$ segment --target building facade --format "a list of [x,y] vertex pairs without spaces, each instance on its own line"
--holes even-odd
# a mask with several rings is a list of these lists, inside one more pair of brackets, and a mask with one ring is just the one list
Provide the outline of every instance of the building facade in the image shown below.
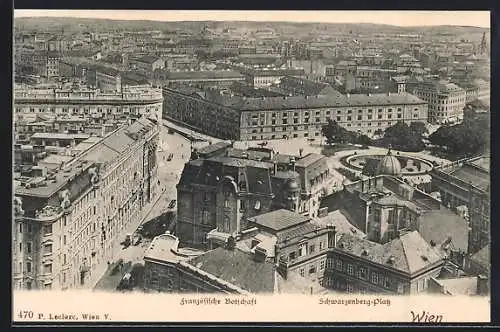
[[202,95],[187,91],[181,91],[168,88],[164,88],[164,115],[173,119],[184,122],[197,128],[203,133],[224,139],[245,140],[264,140],[294,138],[300,137],[320,139],[322,126],[330,119],[334,120],[346,129],[371,136],[378,130],[384,130],[400,121],[408,123],[415,122],[427,122],[428,116],[427,102],[407,93],[391,94],[361,94],[343,95],[337,94],[312,96],[252,97],[221,95],[216,98],[210,98],[208,92]]
[[104,93],[96,89],[64,87],[57,89],[22,87],[14,89],[14,115],[15,121],[22,121],[26,118],[34,116],[38,114],[67,115],[81,115],[91,117],[100,118],[104,121],[106,119],[113,119],[133,117],[139,117],[142,115],[151,116],[160,119],[161,117],[163,98],[160,90],[152,88],[148,86],[137,86],[125,89],[120,93]]
[[14,207],[13,242],[13,260],[15,268],[13,272],[13,280],[15,289],[52,289],[91,288],[100,276],[96,273],[114,257],[114,247],[126,226],[140,218],[143,206],[153,200],[157,193],[157,152],[159,135],[156,123],[145,118],[140,118],[130,125],[125,125],[109,135],[79,156],[66,163],[58,170],[42,170],[42,176],[31,178],[22,177],[14,180],[20,184],[15,188]]
[[466,215],[469,222],[470,231],[469,242],[469,253],[475,253],[490,243],[490,204],[491,200],[490,187],[490,172],[489,170],[490,158],[486,156],[481,156],[467,160],[458,161],[432,171],[432,185],[435,190],[439,191],[442,203],[452,209],[456,209],[461,206],[466,206],[467,210]]
[[415,95],[424,100],[429,104],[428,109],[428,121],[431,123],[440,123],[457,121],[461,117],[463,117],[463,111],[465,107],[466,99],[466,91],[455,84],[442,81],[430,81],[420,84],[414,91]]
[[316,215],[319,208],[319,200],[332,180],[325,157],[313,154],[301,157],[276,154],[271,150],[265,149],[261,150],[255,149],[243,150],[235,149],[224,143],[218,143],[194,152],[191,161],[186,164],[177,187],[179,200],[177,223],[177,234],[184,243],[209,248],[211,239],[234,237],[247,227],[248,218],[278,209],[285,209],[312,216]]
[[[407,233],[383,245],[376,243],[348,234],[337,235],[335,230],[330,230],[329,245],[323,282],[325,287],[349,293],[399,294],[406,295],[426,292],[429,285],[429,280],[439,276],[445,261],[420,235],[417,231]],[[412,256],[405,254],[413,251],[419,254]],[[395,250],[399,247],[404,250]]]

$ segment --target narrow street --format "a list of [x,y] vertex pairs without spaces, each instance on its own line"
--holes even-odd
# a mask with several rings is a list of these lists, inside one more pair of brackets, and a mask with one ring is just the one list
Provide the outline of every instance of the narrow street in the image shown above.
[[[142,218],[136,222],[132,222],[122,237],[119,242],[123,241],[126,234],[133,234],[138,227],[160,216],[167,211],[167,208],[171,200],[176,199],[176,186],[185,163],[190,158],[190,142],[185,138],[178,134],[168,134],[168,127],[162,126],[161,134],[162,147],[159,152],[158,175],[162,192],[150,206],[145,208],[147,210]],[[95,283],[94,289],[98,290],[115,291],[123,276],[133,268],[140,270],[143,263],[144,254],[150,244],[150,239],[143,238],[141,242],[137,246],[132,245],[125,247],[120,243],[116,243],[114,248],[115,258],[108,267],[104,266],[102,270],[94,273],[100,277]],[[112,271],[115,263],[123,259],[124,266],[117,271]],[[171,160],[168,160],[171,153]],[[172,210],[176,210],[175,206]]]

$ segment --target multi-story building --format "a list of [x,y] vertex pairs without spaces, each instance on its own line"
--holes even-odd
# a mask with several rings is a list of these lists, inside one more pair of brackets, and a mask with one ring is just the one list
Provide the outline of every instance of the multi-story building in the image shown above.
[[477,100],[484,101],[489,101],[490,97],[490,84],[482,79],[473,79],[475,80],[467,79],[463,79],[459,80],[453,80],[451,81],[466,91],[466,103],[471,103]]
[[351,293],[404,294],[414,294],[426,292],[431,278],[438,277],[444,265],[445,261],[443,257],[423,239],[417,231],[408,232],[384,244],[369,241],[350,234],[336,234],[336,230],[330,229],[329,246],[326,261],[326,267],[323,282],[325,287]]
[[96,70],[96,76],[97,86],[101,91],[106,92],[116,92],[120,93],[122,89],[122,80],[120,72],[118,70],[108,67],[97,67]]
[[245,82],[245,76],[237,71],[193,71],[171,72],[166,72],[162,71],[162,72],[155,73],[155,78],[166,84],[167,86],[173,83],[176,84],[180,83],[184,84],[213,85],[220,87],[226,87],[231,85],[235,82]]
[[91,117],[99,118],[104,121],[106,119],[116,119],[144,115],[150,115],[159,119],[161,118],[162,106],[163,99],[161,90],[145,86],[137,86],[124,88],[122,92],[104,93],[97,89],[79,88],[75,89],[71,86],[67,87],[63,87],[55,89],[24,87],[14,89],[14,115],[15,121],[22,121],[27,118],[41,114],[64,115],[81,115]]
[[435,168],[432,172],[432,186],[440,192],[440,198],[443,204],[454,210],[460,206],[466,206],[470,228],[469,245],[469,253],[475,253],[490,243],[490,204],[491,200],[490,189],[490,157],[486,156],[482,156],[463,161],[463,160],[452,163],[439,168]]
[[157,123],[143,117],[131,124],[121,127],[86,150],[77,157],[67,162],[59,169],[42,169],[41,176],[31,178],[21,177],[13,180],[18,184],[15,189],[13,235],[13,263],[15,268],[13,272],[14,288],[35,289],[60,289],[93,287],[94,282],[101,276],[97,273],[110,260],[114,259],[114,248],[125,227],[140,218],[143,206],[155,198],[157,191],[157,150],[159,133]]
[[258,293],[276,294],[281,293],[296,293],[309,294],[318,293],[324,290],[317,282],[313,282],[293,272],[284,271],[275,262],[274,256],[269,258],[268,253],[257,249],[252,250],[246,245],[236,245],[236,247],[220,247],[202,254],[178,247],[179,239],[171,234],[164,234],[155,238],[145,254],[144,289],[148,292],[199,293],[253,294]]
[[440,80],[430,80],[421,84],[414,89],[413,93],[420,98],[424,100],[429,104],[428,109],[428,118],[430,123],[442,123],[451,121],[452,122],[456,121],[463,116],[463,111],[465,107],[466,99],[466,91],[455,84]]
[[[324,198],[320,206],[327,206],[330,211],[341,210],[346,212],[349,222],[366,234],[368,240],[380,243],[386,243],[392,241],[405,231],[418,231],[425,240],[436,249],[441,250],[451,258],[456,258],[459,262],[468,251],[468,228],[467,221],[463,217],[446,207],[437,199],[393,176],[385,175],[380,175],[345,185],[343,190]],[[391,164],[386,160],[381,160],[382,164]],[[393,164],[399,163],[393,160]]]
[[53,52],[49,51],[47,55],[46,76],[49,78],[53,77],[57,77],[60,75],[59,72],[59,65],[62,55],[58,52]]
[[306,77],[304,69],[269,69],[248,69],[243,72],[246,78],[246,82],[256,87],[265,87],[275,83],[280,81],[279,80],[284,77],[287,76]]
[[224,139],[245,140],[265,140],[293,138],[297,137],[320,138],[322,126],[326,124],[328,119],[332,119],[347,129],[372,136],[378,129],[384,130],[400,121],[409,122],[427,122],[427,103],[419,98],[408,93],[390,94],[357,94],[345,95],[335,94],[312,96],[250,97],[215,94],[192,87],[163,88],[164,99],[164,115],[195,127],[201,132]]
[[153,56],[143,56],[143,57],[131,60],[130,62],[133,64],[139,69],[146,72],[152,72],[158,69],[164,69],[165,67],[165,62],[163,59]]
[[254,148],[243,150],[232,148],[229,143],[217,143],[193,152],[192,160],[186,164],[177,187],[179,201],[176,233],[185,244],[209,247],[213,239],[235,236],[247,226],[248,218],[277,209],[285,209],[312,216],[317,215],[320,197],[326,193],[333,182],[325,156],[310,154],[302,157],[277,154],[268,149]]

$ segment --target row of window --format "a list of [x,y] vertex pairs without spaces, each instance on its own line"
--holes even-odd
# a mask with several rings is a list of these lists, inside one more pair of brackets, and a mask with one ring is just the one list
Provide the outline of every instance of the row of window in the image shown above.
[[380,285],[386,288],[391,288],[393,284],[393,280],[389,278],[384,276],[383,274],[372,271],[370,276],[368,269],[361,266],[357,267],[350,263],[344,264],[344,262],[340,259],[327,258],[326,265],[328,269],[334,269],[340,272],[344,272],[351,276],[356,277],[363,280],[368,281],[376,285]]
[[[326,115],[337,114],[339,115],[346,112],[348,114],[353,114],[353,112],[353,110],[348,110],[342,109],[335,112],[332,110],[326,110]],[[280,113],[282,118],[288,118],[288,116],[291,112],[286,111],[284,112],[273,112],[271,115],[272,118],[277,118]],[[314,113],[314,116],[318,117],[323,115],[323,110],[319,111],[314,112],[310,111],[305,111],[303,114],[304,117],[308,117]],[[266,113],[251,113],[251,119],[265,118]],[[358,114],[369,113],[374,113],[375,109],[360,109],[354,112]],[[301,116],[301,112],[294,112],[293,115],[294,118]],[[387,110],[388,114],[393,112],[393,108],[388,108]],[[378,109],[376,113],[383,113],[385,109]],[[397,112],[401,112],[404,110],[401,108],[396,108]],[[419,111],[419,108],[414,108],[414,111]]]

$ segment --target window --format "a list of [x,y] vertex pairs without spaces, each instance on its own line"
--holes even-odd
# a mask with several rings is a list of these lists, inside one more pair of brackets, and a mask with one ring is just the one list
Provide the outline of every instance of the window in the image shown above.
[[66,245],[67,239],[65,234],[63,237],[63,244]]
[[66,265],[67,263],[67,255],[65,254],[63,254],[63,265]]
[[32,271],[32,264],[31,262],[27,262],[26,265],[26,269],[27,273],[31,273]]
[[352,117],[351,116],[347,116],[347,121],[351,121],[352,119]]
[[22,233],[23,229],[23,225],[21,222],[19,225],[19,233]]
[[319,245],[319,249],[320,251],[324,249],[324,242],[320,242]]
[[224,206],[225,208],[229,208],[230,207],[229,200],[225,199],[227,200],[224,200]]
[[332,258],[327,258],[326,264],[329,269],[333,268],[333,264],[334,262]]
[[306,255],[307,244],[303,244],[299,245],[298,257],[301,257]]
[[28,254],[31,254],[32,250],[32,242],[27,242],[26,245],[26,250]]
[[44,235],[48,235],[52,234],[52,224],[48,224],[50,225],[45,225],[44,228]]
[[320,270],[324,270],[325,268],[325,260],[321,260],[323,261],[320,261]]
[[43,273],[52,273],[52,264],[45,264],[43,268]]
[[362,116],[360,115],[358,115],[357,118],[357,120],[362,120]]
[[378,284],[378,274],[374,272],[372,272],[371,278],[371,282],[375,284]]
[[316,265],[312,264],[314,265],[310,265],[309,270],[309,274],[313,274],[316,273]]
[[337,116],[336,119],[337,122],[340,122],[341,121],[341,117],[339,116]]
[[44,254],[51,254],[52,252],[52,244],[48,244],[44,245]]
[[311,254],[315,252],[315,245],[310,245],[309,248],[309,254]]
[[28,233],[32,233],[32,226],[29,222],[27,225],[27,231]]
[[354,291],[354,287],[349,283],[347,283],[347,292],[349,293],[353,293]]
[[179,286],[181,291],[188,290],[188,284],[186,280],[182,279],[180,280],[180,284]]
[[391,284],[392,284],[390,279],[389,278],[385,278],[384,285],[386,288],[391,288]]
[[290,252],[289,255],[289,259],[291,260],[295,260],[296,256],[296,252],[294,251],[292,252]]
[[306,269],[302,268],[300,270],[300,274],[303,278],[305,275],[305,270]]
[[338,259],[337,261],[336,259],[336,268],[338,271],[342,271],[343,267],[343,265],[342,260]]
[[347,267],[347,271],[349,275],[354,275],[354,268],[352,264],[348,264]]

